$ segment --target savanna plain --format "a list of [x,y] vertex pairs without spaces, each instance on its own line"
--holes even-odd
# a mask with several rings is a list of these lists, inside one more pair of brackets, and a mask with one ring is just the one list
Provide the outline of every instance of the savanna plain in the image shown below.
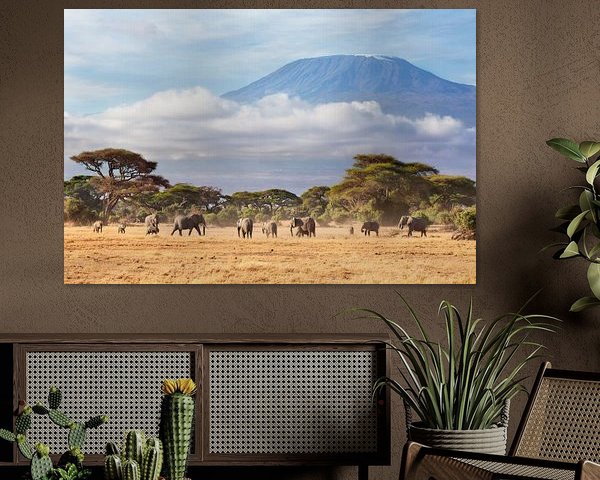
[[194,231],[191,236],[170,235],[170,225],[161,225],[159,235],[147,235],[143,225],[128,225],[125,235],[118,233],[116,224],[105,225],[102,233],[94,233],[89,225],[84,227],[64,225],[64,282],[68,284],[380,284],[473,284],[476,280],[476,242],[468,240],[451,240],[452,231],[441,226],[431,226],[426,238],[417,233],[412,237],[394,227],[382,227],[378,235],[365,236],[360,233],[360,225],[355,225],[355,235],[350,235],[348,226],[338,227],[317,227],[317,237],[291,237],[289,229],[280,224],[278,238],[267,238],[256,225],[252,239],[238,238],[235,227],[208,227],[205,236],[200,236]]

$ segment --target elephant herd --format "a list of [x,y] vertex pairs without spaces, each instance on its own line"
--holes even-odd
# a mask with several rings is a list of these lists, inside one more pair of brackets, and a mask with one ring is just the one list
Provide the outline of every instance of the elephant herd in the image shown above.
[[[201,237],[206,234],[206,222],[202,214],[192,214],[188,215],[177,215],[174,220],[171,236],[177,231],[181,237],[183,230],[188,230],[188,236],[195,229]],[[311,217],[293,217],[289,225],[291,237],[294,233],[298,237],[316,237],[316,221]],[[402,216],[398,225],[400,231],[406,226],[408,230],[408,237],[412,237],[413,232],[420,232],[422,237],[427,237],[427,230],[430,222],[423,217]],[[237,220],[237,229],[238,237],[251,240],[255,223],[252,218],[245,217]],[[146,235],[157,235],[159,231],[159,219],[157,214],[152,214],[145,217]],[[375,221],[365,221],[360,230],[367,237],[373,232],[379,237],[380,224]],[[277,238],[278,225],[274,220],[262,223],[262,233],[269,237]],[[93,232],[102,234],[103,222],[99,220],[93,223]],[[117,232],[124,234],[127,226],[125,223],[119,223]],[[354,235],[354,227],[350,226],[349,231],[350,235]]]

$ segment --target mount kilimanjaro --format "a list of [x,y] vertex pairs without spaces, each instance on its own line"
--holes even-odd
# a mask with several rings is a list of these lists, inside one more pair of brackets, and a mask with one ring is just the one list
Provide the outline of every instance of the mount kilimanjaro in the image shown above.
[[242,88],[223,94],[221,97],[243,103],[252,103],[270,94],[284,93],[314,104],[336,102],[365,101],[373,100],[378,102],[384,112],[418,119],[428,113],[451,116],[460,120],[467,126],[475,126],[476,116],[476,87],[445,80],[398,57],[375,55],[333,55],[321,57],[301,59],[285,65],[277,70]]

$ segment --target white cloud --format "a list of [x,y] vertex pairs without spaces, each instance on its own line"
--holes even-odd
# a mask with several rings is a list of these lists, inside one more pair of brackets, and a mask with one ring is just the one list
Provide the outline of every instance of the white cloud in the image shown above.
[[459,134],[464,127],[461,121],[449,116],[441,116],[429,113],[427,113],[424,117],[415,121],[415,125],[418,131],[428,136],[439,138],[445,138]]
[[123,93],[124,89],[118,86],[101,83],[68,75],[64,75],[64,91],[65,97],[69,96],[70,99],[75,101],[84,99],[88,99],[92,97],[115,96]]
[[[149,159],[158,161],[163,175],[169,178],[169,169],[176,169],[179,161],[198,161],[198,169],[205,169],[215,163],[235,160],[240,165],[245,161],[269,161],[272,169],[273,162],[349,160],[357,153],[382,152],[391,154],[404,161],[420,161],[433,164],[444,171],[459,169],[474,171],[475,130],[467,128],[457,119],[429,114],[418,120],[384,113],[377,102],[342,102],[313,105],[284,94],[270,95],[253,104],[241,104],[212,95],[207,89],[199,88],[159,92],[140,102],[108,109],[100,114],[83,116],[64,113],[65,158],[85,150],[112,146],[126,148],[142,153]],[[471,156],[461,157],[462,166],[451,163],[461,150],[472,151]]]

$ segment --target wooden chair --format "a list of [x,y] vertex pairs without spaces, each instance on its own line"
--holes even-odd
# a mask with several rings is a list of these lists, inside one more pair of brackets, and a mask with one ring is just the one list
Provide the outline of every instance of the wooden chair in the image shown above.
[[508,456],[481,454],[429,448],[414,442],[408,442],[404,450],[400,480],[479,480],[514,479],[575,480],[600,480],[600,373],[578,372],[552,369],[550,362],[542,364],[512,446]]

